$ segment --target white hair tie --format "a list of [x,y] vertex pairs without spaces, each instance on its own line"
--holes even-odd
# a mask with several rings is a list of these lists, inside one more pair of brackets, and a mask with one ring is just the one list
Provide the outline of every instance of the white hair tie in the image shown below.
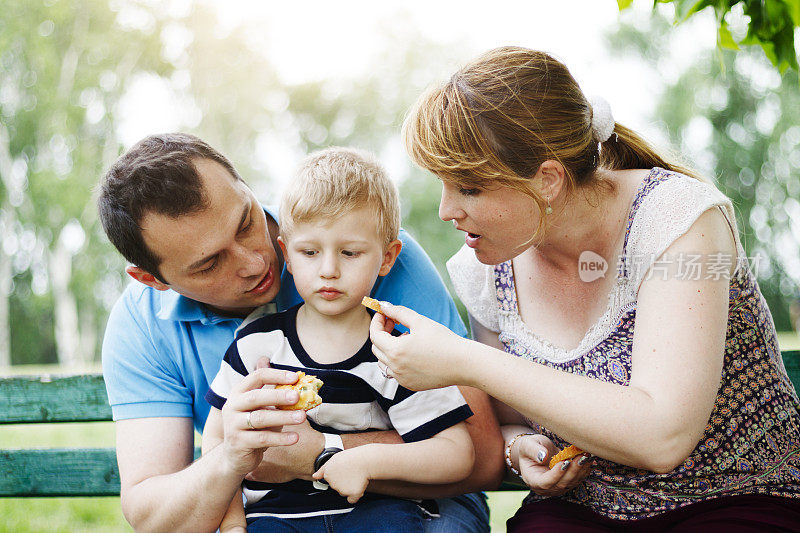
[[593,97],[590,103],[592,110],[592,115],[591,126],[595,139],[600,142],[604,142],[610,138],[614,130],[615,122],[609,103],[603,97]]

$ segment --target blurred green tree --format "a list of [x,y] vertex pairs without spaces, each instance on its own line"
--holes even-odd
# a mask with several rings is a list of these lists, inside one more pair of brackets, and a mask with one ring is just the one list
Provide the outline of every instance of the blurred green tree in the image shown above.
[[[798,70],[797,53],[795,49],[795,30],[800,24],[800,1],[796,0],[653,0],[654,9],[658,4],[672,4],[675,10],[674,19],[675,23],[683,22],[699,12],[709,9],[714,11],[717,22],[717,43],[720,48],[739,50],[739,45],[748,46],[760,46],[768,59],[782,74],[789,68]],[[735,37],[730,28],[729,14],[735,11],[740,12],[748,18],[746,34]],[[619,10],[629,9],[634,0],[617,0]]]
[[[58,362],[68,366],[78,365],[95,356],[98,327],[107,314],[104,283],[119,284],[120,260],[108,260],[110,249],[98,225],[92,192],[98,177],[120,150],[116,132],[116,107],[133,75],[146,71],[165,76],[173,67],[161,57],[160,33],[162,22],[155,7],[146,3],[111,3],[104,0],[83,0],[74,2],[6,0],[0,13],[0,63],[4,74],[0,81],[0,224],[4,238],[0,263],[0,365],[8,365],[12,353],[16,362],[53,362],[52,349],[55,345]],[[50,310],[31,301],[50,300]]]
[[[789,308],[791,301],[800,297],[800,260],[797,254],[800,243],[800,90],[797,71],[788,71],[781,77],[758,50],[747,49],[738,51],[724,50],[720,59],[712,50],[697,53],[693,61],[675,81],[665,84],[658,98],[655,114],[668,133],[671,144],[691,159],[707,175],[714,178],[721,191],[731,198],[735,207],[742,241],[752,265],[779,330],[790,330]],[[653,17],[646,27],[625,23],[608,39],[615,53],[634,53],[648,61],[656,72],[663,67],[675,36],[665,18]]]

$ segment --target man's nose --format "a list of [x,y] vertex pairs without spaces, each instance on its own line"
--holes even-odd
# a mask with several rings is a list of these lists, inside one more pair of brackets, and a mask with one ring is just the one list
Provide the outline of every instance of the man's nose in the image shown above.
[[265,260],[261,253],[256,250],[241,246],[237,250],[237,261],[239,266],[238,271],[238,276],[245,278],[262,274],[265,267]]

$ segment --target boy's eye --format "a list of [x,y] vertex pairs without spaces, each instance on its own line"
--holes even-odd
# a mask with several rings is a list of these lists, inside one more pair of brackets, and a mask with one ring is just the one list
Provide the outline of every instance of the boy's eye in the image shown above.
[[317,254],[316,250],[310,250],[306,249],[308,250],[303,250],[300,252],[304,255],[309,256],[313,256]]
[[347,257],[356,257],[362,253],[360,251],[342,250],[342,254]]

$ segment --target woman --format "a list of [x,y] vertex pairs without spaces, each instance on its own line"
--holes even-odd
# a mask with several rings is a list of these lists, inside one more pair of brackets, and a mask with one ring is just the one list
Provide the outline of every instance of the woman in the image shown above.
[[[414,390],[462,383],[480,388],[498,401],[509,466],[535,491],[509,523],[509,531],[567,529],[688,528],[731,520],[734,528],[795,530],[800,522],[800,403],[784,370],[771,317],[743,254],[730,201],[710,184],[656,152],[634,132],[614,122],[607,104],[590,105],[564,65],[543,52],[507,47],[490,51],[420,98],[403,128],[411,159],[444,182],[439,215],[465,233],[466,245],[447,263],[455,288],[468,310],[476,342],[460,339],[432,321],[400,306],[384,306],[384,316],[373,320],[372,337],[376,355],[402,384]],[[560,478],[538,463],[543,451],[540,432],[562,447],[571,443],[597,457],[586,482],[558,498],[542,499],[570,487],[575,478]],[[383,330],[394,321],[407,325],[412,333],[395,339]]]

